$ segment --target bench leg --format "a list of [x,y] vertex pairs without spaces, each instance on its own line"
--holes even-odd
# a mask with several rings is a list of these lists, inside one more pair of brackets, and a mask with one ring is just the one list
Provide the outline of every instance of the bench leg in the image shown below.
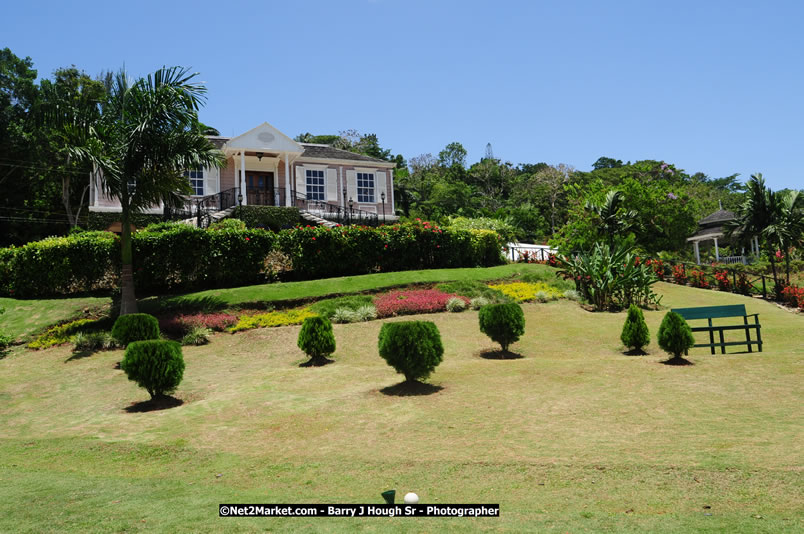
[[714,337],[714,333],[712,329],[712,322],[711,318],[708,318],[709,332],[710,342],[710,346],[711,354],[714,355],[715,353]]
[[759,349],[759,352],[762,352],[762,350],[761,327],[758,320],[758,316],[755,316],[755,323],[757,326],[756,328],[758,345]]
[[727,353],[725,351],[725,347],[724,342],[725,344],[724,338],[724,334],[723,330],[720,330],[719,333],[720,343],[721,353],[723,354]]
[[[753,352],[752,347],[750,332],[750,328],[746,328],[745,330],[746,334],[746,339],[749,353]],[[744,323],[747,327],[748,325],[747,316],[744,316]]]

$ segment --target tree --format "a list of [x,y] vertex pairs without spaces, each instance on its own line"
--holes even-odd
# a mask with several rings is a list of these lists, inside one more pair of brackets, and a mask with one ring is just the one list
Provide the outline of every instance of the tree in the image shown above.
[[438,155],[439,163],[442,167],[456,167],[465,168],[466,164],[467,151],[460,142],[452,142],[445,147]]
[[399,373],[404,375],[407,383],[426,379],[443,359],[444,350],[439,330],[433,322],[425,321],[403,321],[383,324],[379,334],[378,343],[378,348],[380,356]]
[[304,366],[321,366],[331,362],[327,357],[336,350],[336,343],[331,322],[328,318],[315,316],[305,319],[301,329],[297,341],[297,345],[311,358]]
[[503,352],[507,353],[509,346],[517,341],[524,334],[525,322],[524,314],[519,304],[515,303],[500,303],[482,307],[479,311],[479,329],[494,341],[500,344]]
[[775,248],[784,255],[786,278],[786,284],[790,285],[790,256],[792,247],[800,247],[804,242],[804,196],[798,191],[773,192],[774,199],[771,204],[771,221],[765,229],[765,235]]
[[76,162],[72,155],[70,147],[84,145],[87,138],[93,134],[95,123],[100,119],[101,105],[105,97],[105,89],[102,83],[71,67],[57,70],[54,74],[54,80],[42,80],[35,114],[41,142],[47,149],[39,150],[41,162],[50,163],[51,171],[47,174],[54,174],[61,183],[61,198],[70,227],[76,226],[89,188],[88,181],[85,186],[82,179],[79,184],[80,198],[77,209],[73,211],[72,200],[74,193],[74,178],[80,176],[84,178],[91,172],[91,168],[87,168],[87,162]]
[[677,363],[683,360],[682,354],[687,354],[689,348],[694,347],[694,340],[691,329],[681,315],[671,311],[666,314],[660,326],[658,333],[658,342],[660,347],[673,356],[669,361],[672,363]]
[[637,214],[636,210],[622,210],[625,197],[622,191],[618,191],[612,190],[607,193],[603,202],[599,203],[587,202],[586,209],[592,211],[599,217],[602,231],[608,238],[609,247],[613,245],[615,236],[627,233],[634,225],[632,221],[636,218]]
[[571,166],[562,163],[556,166],[549,166],[536,173],[533,178],[536,183],[544,186],[546,192],[546,196],[549,202],[550,208],[551,234],[556,232],[556,227],[557,203],[560,197],[564,192],[566,183],[569,183],[570,177],[575,169]]
[[597,170],[607,168],[616,168],[623,167],[623,161],[607,157],[600,157],[592,166],[594,170]]
[[623,327],[620,339],[625,346],[629,347],[638,352],[642,350],[642,348],[650,343],[650,334],[641,309],[632,303],[629,307],[627,317]]
[[123,69],[111,80],[108,98],[104,103],[101,117],[92,133],[81,144],[71,147],[74,156],[97,166],[102,172],[102,186],[105,192],[120,202],[122,230],[121,235],[122,266],[121,289],[121,315],[135,313],[137,309],[133,278],[130,216],[160,202],[166,195],[176,191],[190,193],[190,186],[183,173],[187,169],[203,166],[223,166],[223,155],[205,138],[198,127],[197,113],[207,89],[192,80],[196,75],[181,67],[161,68],[145,78],[131,81]]

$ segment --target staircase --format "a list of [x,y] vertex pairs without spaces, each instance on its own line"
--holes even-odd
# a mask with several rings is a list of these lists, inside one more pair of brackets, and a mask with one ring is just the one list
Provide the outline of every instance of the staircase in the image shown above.
[[299,212],[302,218],[309,222],[313,223],[313,224],[330,228],[338,227],[338,223],[324,219],[313,214],[308,211],[304,210],[300,210]]

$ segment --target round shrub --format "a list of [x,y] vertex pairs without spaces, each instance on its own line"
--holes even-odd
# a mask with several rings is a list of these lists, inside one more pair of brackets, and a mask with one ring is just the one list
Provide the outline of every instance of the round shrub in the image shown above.
[[298,338],[297,344],[301,350],[305,352],[310,358],[309,365],[322,365],[327,363],[327,356],[336,350],[336,343],[331,323],[327,318],[315,316],[306,318],[303,323]]
[[444,350],[439,331],[434,322],[424,321],[404,321],[384,324],[380,330],[378,345],[380,356],[399,373],[403,374],[408,382],[427,378],[442,360]]
[[480,330],[493,340],[501,345],[503,351],[507,352],[509,345],[519,340],[524,331],[525,323],[524,314],[518,303],[501,303],[482,307],[479,311],[479,322]]
[[650,336],[648,327],[645,321],[642,310],[632,303],[629,308],[627,316],[620,338],[623,344],[628,347],[638,351],[650,343]]
[[147,390],[152,398],[165,395],[174,391],[181,381],[185,367],[180,344],[174,341],[160,340],[133,341],[127,348],[121,366],[128,378]]
[[673,355],[673,359],[681,358],[682,353],[686,354],[689,348],[694,347],[694,339],[690,328],[686,321],[679,314],[672,312],[668,312],[665,316],[660,326],[658,333],[658,342],[660,347],[667,352]]
[[132,342],[138,341],[159,339],[160,335],[158,321],[155,317],[148,314],[140,313],[135,313],[121,316],[116,320],[112,329],[112,335],[121,345],[125,346]]

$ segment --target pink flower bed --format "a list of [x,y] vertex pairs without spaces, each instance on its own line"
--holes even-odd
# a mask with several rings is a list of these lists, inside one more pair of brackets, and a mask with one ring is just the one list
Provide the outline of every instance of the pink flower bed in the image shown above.
[[158,318],[161,331],[169,334],[180,335],[187,332],[191,328],[195,326],[199,326],[208,328],[214,331],[223,331],[237,322],[237,317],[233,315],[224,313],[216,313],[206,314],[200,313],[189,315],[165,315]]
[[440,312],[446,310],[446,304],[450,299],[455,297],[460,298],[469,304],[468,298],[449,293],[445,293],[435,289],[426,290],[407,290],[393,291],[380,296],[375,299],[375,305],[379,317],[387,317],[397,315]]

